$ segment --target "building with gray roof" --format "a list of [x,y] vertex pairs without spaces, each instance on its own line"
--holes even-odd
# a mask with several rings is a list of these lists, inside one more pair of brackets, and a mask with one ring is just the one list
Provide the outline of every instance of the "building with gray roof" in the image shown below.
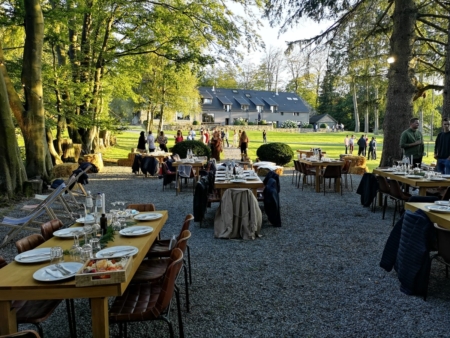
[[263,120],[279,125],[285,121],[290,120],[305,125],[309,123],[310,109],[300,97],[296,93],[263,91],[256,90],[229,89],[209,87],[200,87],[199,90],[201,98],[202,110],[202,122],[210,122],[219,123],[225,125],[233,125],[235,120],[241,118],[254,123]]

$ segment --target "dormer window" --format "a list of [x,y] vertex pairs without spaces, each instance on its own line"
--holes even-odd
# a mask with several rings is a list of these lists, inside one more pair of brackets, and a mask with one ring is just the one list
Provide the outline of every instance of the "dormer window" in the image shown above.
[[204,98],[203,100],[203,104],[212,104],[212,99],[210,98]]
[[263,106],[258,106],[260,105],[256,106],[256,109],[258,113],[262,112],[263,108],[262,110]]
[[249,107],[248,105],[241,105],[241,109],[245,111],[248,111]]
[[223,107],[226,112],[229,112],[231,109],[231,105],[229,104],[224,104]]

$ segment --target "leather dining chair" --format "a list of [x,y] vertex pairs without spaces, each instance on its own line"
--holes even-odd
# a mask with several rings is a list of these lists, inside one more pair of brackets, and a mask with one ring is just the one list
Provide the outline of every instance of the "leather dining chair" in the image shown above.
[[[14,308],[16,312],[16,316],[17,324],[32,324],[36,326],[38,330],[40,337],[44,337],[43,330],[41,324],[43,322],[51,315],[61,302],[62,300],[17,300],[12,302],[12,308]],[[3,257],[0,255],[0,268],[4,268],[7,264]],[[29,337],[37,337],[36,336],[29,335]],[[74,336],[71,331],[71,336],[74,337]],[[23,337],[19,335],[18,337]]]
[[401,213],[401,209],[400,208],[404,206],[404,202],[407,202],[411,197],[412,196],[408,193],[403,192],[398,181],[394,180],[390,180],[390,196],[395,202],[394,211],[393,222],[392,226],[396,225],[395,224],[395,221],[397,210]]
[[341,166],[327,166],[321,176],[322,176],[323,180],[324,194],[325,196],[326,188],[326,179],[330,180],[329,181],[329,186],[331,186],[331,180],[333,177],[334,181],[334,185],[336,189],[336,183],[338,178],[340,178],[340,192],[342,196],[343,194],[343,189],[341,176]]
[[46,240],[48,240],[53,237],[53,232],[57,231],[63,227],[63,223],[58,219],[54,219],[52,220],[44,223],[40,225],[42,237]]
[[19,240],[15,242],[16,247],[19,254],[33,249],[45,242],[45,239],[42,235],[38,234],[33,234]]
[[127,323],[160,320],[164,321],[168,324],[171,338],[175,337],[172,323],[169,318],[170,307],[174,292],[176,299],[178,318],[179,335],[184,338],[184,334],[181,311],[179,292],[175,284],[176,279],[183,265],[183,252],[176,247],[171,254],[172,261],[165,272],[164,277],[160,282],[131,284],[127,288],[122,296],[117,297],[114,301],[109,312],[109,322],[119,324],[119,336],[125,338],[128,336],[127,327]]

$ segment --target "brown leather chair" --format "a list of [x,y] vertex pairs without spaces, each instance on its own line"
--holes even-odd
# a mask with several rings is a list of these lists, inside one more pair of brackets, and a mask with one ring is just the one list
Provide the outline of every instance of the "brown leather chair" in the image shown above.
[[295,178],[295,183],[298,187],[298,180],[301,175],[300,168],[300,162],[297,160],[295,160],[293,161],[294,165],[294,170],[293,170],[291,183],[294,184],[294,180]]
[[54,219],[52,220],[41,224],[41,233],[45,240],[48,240],[53,237],[53,232],[57,231],[63,227],[63,223],[58,219]]
[[[19,301],[12,301],[12,308],[16,309],[16,314],[17,324],[33,324],[37,327],[39,334],[37,337],[44,337],[42,328],[41,323],[47,319],[51,315],[61,302],[61,300],[21,300]],[[7,265],[6,261],[0,255],[0,268],[1,268]],[[24,337],[36,337],[36,335],[32,336],[31,335],[27,336],[25,335]],[[23,337],[20,335],[16,337]],[[10,336],[15,337],[17,336]]]
[[[326,188],[326,179],[330,180],[329,181],[329,187],[331,187],[331,180],[333,177],[335,181],[334,185],[336,189],[336,182],[339,177],[340,179],[342,175],[341,172],[342,167],[340,166],[327,166],[324,171],[322,175],[324,181],[323,184],[324,190],[324,194],[325,196]],[[342,179],[341,180],[340,185],[340,189],[341,195],[343,194]]]
[[40,338],[40,336],[36,331],[30,330],[26,330],[6,335],[1,335],[0,338]]
[[300,171],[301,173],[297,188],[299,188],[300,182],[301,179],[302,183],[302,192],[303,190],[303,189],[305,181],[307,181],[308,176],[310,177],[314,177],[315,179],[316,172],[310,169],[305,163],[301,162],[299,162],[300,166]]
[[162,164],[161,162],[161,167],[163,179],[163,192],[165,189],[165,187],[168,183],[170,188],[170,184],[175,181],[176,177],[176,172],[170,172],[168,167],[166,163],[164,161]]
[[344,159],[344,164],[342,168],[341,173],[344,176],[345,180],[345,186],[348,190],[348,176],[350,177],[351,187],[351,191],[353,191],[352,179],[352,175],[350,172],[350,166],[352,162],[353,161]]
[[[171,253],[169,249],[171,239],[165,239],[161,240],[156,240],[150,249],[146,256],[148,258],[152,258],[169,257]],[[185,230],[189,230],[190,224],[194,219],[194,217],[192,214],[188,214],[185,218],[183,225],[177,238],[177,243],[181,239],[182,235]],[[190,248],[188,244],[187,249],[187,256],[189,275],[189,283],[192,284],[191,264],[190,257]]]
[[127,209],[133,209],[138,211],[141,212],[156,211],[155,205],[151,203],[146,203],[148,204],[129,204],[127,207]]
[[[165,272],[172,261],[173,261],[171,253],[171,257],[167,258],[155,259],[151,259],[142,261],[135,274],[132,280],[132,283],[152,282],[159,279],[163,277]],[[191,232],[189,230],[185,230],[182,234],[175,247],[179,249],[183,252],[183,256],[185,254],[188,242],[191,236]],[[186,262],[187,261],[183,260],[183,266],[185,283],[186,305],[187,312],[189,312],[189,301],[188,276]]]
[[23,252],[31,250],[35,248],[41,244],[45,242],[45,240],[43,236],[39,234],[33,234],[19,240],[15,243],[17,250],[19,254]]
[[[390,196],[390,187],[388,182],[386,178],[382,176],[378,176],[376,177],[378,184],[378,193],[381,194],[381,200],[383,204],[382,206],[383,208],[382,219],[386,218],[385,217],[385,213],[387,205],[387,197]],[[375,210],[375,206],[374,204],[374,208]],[[384,196],[384,201],[383,199]]]
[[175,248],[172,252],[171,257],[173,261],[168,267],[161,282],[130,284],[123,295],[115,299],[109,311],[109,317],[110,323],[119,323],[119,336],[127,338],[127,322],[133,322],[157,320],[162,320],[168,323],[171,338],[174,338],[174,333],[173,326],[168,317],[170,310],[170,304],[175,292],[177,307],[178,321],[180,337],[184,337],[184,333],[182,321],[179,293],[175,283],[177,277],[183,264],[183,255],[181,249]]

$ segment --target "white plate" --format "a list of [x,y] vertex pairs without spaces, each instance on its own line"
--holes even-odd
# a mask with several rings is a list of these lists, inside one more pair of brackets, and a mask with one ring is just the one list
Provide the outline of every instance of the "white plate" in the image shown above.
[[147,214],[142,214],[134,216],[134,219],[140,221],[151,221],[156,220],[162,218],[163,215],[158,213],[151,213]]
[[446,206],[430,205],[431,206],[426,206],[426,210],[427,209],[433,212],[444,213],[450,213],[450,207]]
[[226,178],[224,177],[217,177],[216,176],[215,181],[226,181]]
[[75,228],[70,228],[62,229],[58,230],[53,233],[53,236],[61,238],[72,238],[76,235],[80,235],[79,236],[84,234],[83,229],[82,227],[73,227]]
[[377,169],[377,170],[385,172],[389,172],[394,171],[396,170],[390,169]]
[[408,175],[405,177],[409,178],[416,179],[422,179],[423,177],[419,175]]
[[155,230],[151,227],[147,226],[130,226],[132,227],[128,227],[119,231],[120,234],[124,236],[131,237],[141,236],[144,235],[149,234]]
[[443,181],[447,179],[440,177],[439,177],[433,177],[429,179],[432,181]]
[[88,216],[86,220],[85,221],[85,217],[82,217],[76,220],[77,223],[89,224],[93,223],[91,224],[95,223],[95,218],[92,216]]
[[230,180],[230,182],[235,183],[244,183],[248,182],[244,179],[232,179],[234,180]]
[[406,175],[406,173],[404,172],[393,172],[394,175]]
[[37,248],[39,249],[35,249],[24,252],[16,256],[15,256],[14,260],[19,263],[36,263],[41,262],[50,261],[50,252],[51,248]]
[[113,258],[127,256],[131,256],[135,255],[139,251],[137,247],[131,246],[116,246],[108,248],[99,251],[95,254],[96,258]]
[[441,174],[442,178],[450,178],[450,175],[442,174],[442,176]]
[[449,201],[439,200],[441,201],[435,201],[434,203],[438,205],[450,206],[448,205],[450,205]]
[[226,170],[225,166],[219,166],[215,169],[218,171],[225,171]]
[[38,270],[33,274],[33,278],[38,281],[46,282],[50,282],[63,280],[68,279],[73,277],[76,273],[83,265],[82,263],[74,262],[64,262],[59,264],[72,273],[68,275],[63,275],[58,269],[57,270],[55,265],[50,265],[42,268]]

